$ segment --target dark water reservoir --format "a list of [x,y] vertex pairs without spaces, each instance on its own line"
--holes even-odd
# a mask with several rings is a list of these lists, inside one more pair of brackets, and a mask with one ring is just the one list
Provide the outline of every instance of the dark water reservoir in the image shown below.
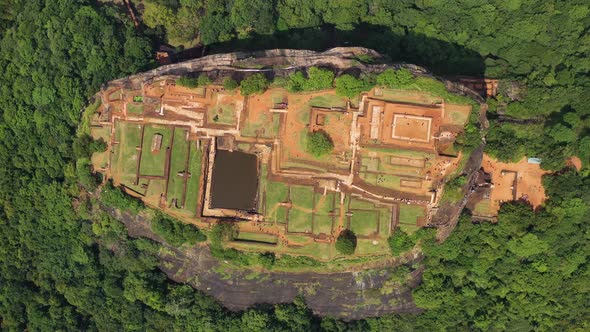
[[215,157],[212,177],[211,204],[211,208],[221,208],[243,210],[255,210],[258,181],[257,166],[257,159],[256,155],[237,151],[232,152],[225,150],[218,150]]

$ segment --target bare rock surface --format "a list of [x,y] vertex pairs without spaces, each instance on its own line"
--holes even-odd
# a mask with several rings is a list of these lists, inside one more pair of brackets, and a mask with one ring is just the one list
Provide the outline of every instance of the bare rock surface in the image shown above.
[[163,244],[166,249],[162,251],[160,268],[166,273],[169,278],[177,282],[187,283],[220,301],[229,310],[242,310],[257,304],[266,304],[289,303],[299,294],[303,295],[308,306],[316,315],[334,317],[350,320],[379,316],[383,314],[409,312],[416,313],[421,311],[412,301],[411,290],[420,283],[422,271],[421,267],[410,273],[409,278],[403,283],[398,282],[394,274],[401,264],[420,263],[421,255],[412,253],[384,267],[365,270],[329,273],[303,272],[298,273],[266,271],[234,267],[213,257],[207,246],[197,246],[187,249],[179,249],[168,245],[158,236],[151,231],[149,224],[149,217],[123,212],[110,208],[103,208],[110,214],[125,224],[130,236],[148,238]]

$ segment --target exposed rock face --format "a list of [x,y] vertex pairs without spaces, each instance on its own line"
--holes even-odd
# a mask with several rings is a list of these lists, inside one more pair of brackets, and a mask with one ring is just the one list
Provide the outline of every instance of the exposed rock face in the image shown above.
[[292,302],[297,295],[303,295],[307,305],[316,315],[334,317],[346,320],[352,320],[379,316],[391,313],[418,313],[423,311],[412,302],[411,290],[420,283],[423,269],[421,267],[408,274],[405,282],[397,281],[396,272],[400,265],[404,264],[408,266],[421,263],[422,255],[416,252],[410,252],[402,257],[389,259],[385,264],[368,264],[360,271],[326,272],[300,272],[296,273],[253,270],[244,268],[236,268],[212,256],[207,246],[195,246],[189,249],[179,249],[166,244],[160,237],[152,232],[148,217],[104,207],[106,211],[126,225],[130,236],[148,238],[163,244],[168,249],[160,254],[161,263],[160,268],[174,281],[188,284],[215,298],[231,311],[244,310],[254,305],[284,303]]
[[[376,51],[360,47],[339,47],[320,52],[305,50],[278,49],[272,50],[249,52],[239,52],[211,55],[200,58],[178,63],[162,66],[146,72],[111,81],[106,85],[122,85],[139,88],[142,83],[157,78],[168,76],[172,77],[190,75],[195,73],[206,72],[213,80],[227,76],[244,76],[248,73],[257,72],[266,73],[269,77],[280,76],[286,76],[294,71],[313,66],[330,67],[338,74],[344,72],[372,72],[377,73],[389,68],[405,68],[411,71],[416,76],[434,76],[424,68],[415,65],[402,63],[378,63],[385,61],[384,57]],[[460,84],[446,80],[442,80],[450,91],[464,95],[468,95],[483,103],[483,100],[476,92]],[[377,64],[367,64],[358,60],[360,56],[374,59]]]

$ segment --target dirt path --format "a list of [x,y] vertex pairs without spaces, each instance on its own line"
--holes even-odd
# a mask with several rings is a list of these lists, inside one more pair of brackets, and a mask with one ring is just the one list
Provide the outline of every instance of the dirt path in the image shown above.
[[[207,246],[199,246],[184,251],[163,244],[167,247],[166,253],[161,255],[162,262],[160,268],[174,281],[187,283],[209,295],[214,297],[230,310],[242,310],[253,305],[267,303],[271,304],[292,302],[299,293],[304,296],[307,304],[316,315],[341,318],[347,320],[378,316],[390,313],[421,312],[412,301],[411,290],[418,285],[421,279],[421,269],[415,270],[407,282],[401,285],[393,280],[393,275],[399,263],[391,262],[391,266],[353,272],[321,273],[305,272],[301,273],[271,272],[235,268],[212,257]],[[149,238],[162,243],[160,238],[152,232],[145,217],[132,215],[128,213],[121,213],[112,209],[106,210],[126,225],[130,236]],[[412,256],[412,262],[420,261],[421,256]]]

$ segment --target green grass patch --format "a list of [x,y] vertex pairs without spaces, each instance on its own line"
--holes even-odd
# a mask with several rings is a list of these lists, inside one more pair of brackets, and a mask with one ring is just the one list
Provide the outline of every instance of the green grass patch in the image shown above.
[[139,115],[143,114],[144,109],[144,105],[142,104],[128,103],[127,106],[127,112],[133,114]]
[[[163,176],[165,171],[166,155],[166,150],[170,145],[172,133],[172,129],[169,127],[153,125],[146,125],[144,129],[144,136],[142,148],[142,156],[140,166],[140,175],[159,176]],[[162,143],[159,151],[155,152],[151,152],[152,140],[156,134],[162,135]]]
[[350,201],[350,209],[368,209],[366,210],[374,209],[375,207],[373,203],[369,201],[361,199],[354,197],[352,197]]
[[235,125],[237,122],[237,118],[236,113],[235,106],[231,104],[219,104],[219,103],[209,109],[207,113],[208,115],[208,123],[231,125]]
[[307,243],[311,241],[311,239],[309,236],[301,235],[293,235],[291,234],[286,236],[289,242],[293,244],[302,244]]
[[386,88],[381,88],[381,94],[376,96],[377,99],[394,102],[405,102],[421,104],[430,105],[436,104],[442,102],[442,99],[427,92],[422,92],[406,90],[401,90]]
[[379,235],[383,237],[388,237],[390,234],[390,229],[392,218],[392,210],[388,207],[383,207],[385,208],[380,208],[379,213]]
[[117,89],[117,90],[111,93],[108,97],[108,98],[110,101],[119,100],[123,98],[123,90],[121,89]]
[[433,153],[413,150],[406,149],[386,148],[370,147],[366,147],[362,150],[363,155],[368,154],[369,151],[388,154],[396,156],[408,157],[419,158],[434,158],[435,156]]
[[316,258],[325,260],[333,258],[332,251],[332,245],[328,243],[313,242],[301,247],[289,247],[285,249],[285,253],[290,253],[310,256]]
[[137,148],[141,143],[141,125],[135,123],[116,121],[115,124],[115,135],[116,139],[119,143],[114,150],[115,152],[112,159],[112,168],[118,175],[121,182],[125,185],[130,185],[136,180],[137,162],[139,155]]
[[379,212],[374,210],[353,210],[350,219],[350,230],[359,236],[369,236],[374,235],[378,232],[379,218]]
[[274,213],[274,221],[280,224],[286,224],[287,220],[287,216],[288,210],[286,207],[282,206],[277,206]]
[[377,255],[381,254],[386,255],[390,253],[387,241],[383,240],[361,239],[357,239],[357,246],[354,254],[361,255]]
[[278,136],[280,124],[280,114],[276,113],[269,113],[263,113],[256,119],[250,119],[241,130],[241,135],[249,137],[274,138]]
[[186,140],[187,130],[178,128],[174,129],[174,139],[171,153],[170,166],[170,170],[167,196],[168,204],[171,204],[173,199],[177,200],[177,205],[180,209],[185,204],[182,200],[185,181],[183,176],[177,175],[186,173],[187,159],[189,156],[189,142]]
[[313,188],[308,186],[291,186],[290,193],[290,199],[293,205],[299,207],[303,209],[308,209],[310,212],[313,207],[314,199],[314,195]]
[[485,199],[480,201],[475,205],[474,210],[474,212],[478,214],[489,214],[490,212],[490,201],[489,199]]
[[111,126],[107,125],[103,125],[105,126],[97,127],[91,127],[90,132],[90,136],[95,140],[103,139],[104,141],[108,143],[110,139]]
[[189,212],[193,215],[196,214],[197,203],[199,198],[199,184],[201,176],[202,170],[202,147],[200,148],[197,147],[197,142],[193,141],[190,145],[189,162],[189,169],[190,177],[188,178],[186,195],[185,206],[184,210]]
[[335,194],[333,193],[329,193],[325,195],[326,196],[319,194],[315,195],[314,202],[314,213],[317,214],[323,215],[327,215],[334,210],[334,206]]
[[[266,218],[271,221],[275,221],[284,223],[286,220],[286,207],[280,207],[278,203],[286,202],[288,198],[289,188],[286,184],[279,182],[267,182],[265,188],[265,208]],[[279,216],[279,213],[284,214]]]
[[401,224],[416,225],[417,219],[425,216],[425,207],[417,205],[399,204],[399,223]]
[[394,189],[399,190],[401,187],[401,179],[399,176],[388,174],[382,174],[362,172],[361,171],[360,175],[363,180],[369,184],[389,189]]
[[137,185],[134,185],[130,183],[125,185],[127,186],[126,187],[134,191],[143,195],[145,195],[146,194],[149,183],[149,180],[144,178],[140,178]]
[[449,116],[451,120],[452,124],[461,126],[465,124],[471,115],[468,112],[467,114],[463,112],[451,110],[449,110]]
[[347,104],[346,99],[343,97],[335,95],[326,94],[312,98],[309,102],[309,105],[313,107],[320,107],[327,108],[338,107],[345,108]]
[[297,168],[304,169],[313,170],[321,172],[327,172],[327,168],[315,165],[312,165],[308,163],[290,160],[285,162],[281,163],[282,168]]
[[404,232],[409,235],[412,235],[420,229],[418,226],[409,224],[399,224],[399,228]]
[[314,225],[314,234],[321,234],[321,233],[329,235],[332,234],[333,218],[333,217],[326,215],[314,215],[313,219]]
[[160,195],[165,191],[166,184],[165,180],[159,180],[161,179],[156,180],[150,179],[149,185],[147,190],[146,193],[146,197],[151,199],[150,203],[154,204],[159,203],[155,199],[159,200]]
[[288,229],[289,232],[312,232],[312,217],[311,213],[293,208],[291,208],[289,212]]

